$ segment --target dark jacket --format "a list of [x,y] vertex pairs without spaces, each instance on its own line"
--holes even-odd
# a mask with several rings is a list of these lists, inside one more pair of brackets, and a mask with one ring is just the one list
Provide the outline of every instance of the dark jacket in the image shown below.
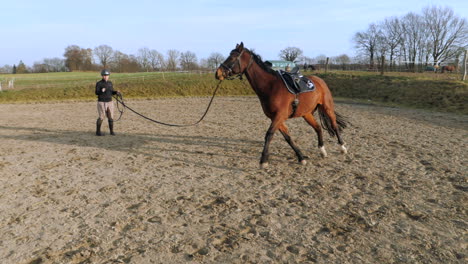
[[[98,101],[101,102],[108,102],[112,101],[112,95],[118,94],[117,93],[117,92],[113,90],[113,85],[111,81],[107,81],[101,80],[100,81],[96,83],[96,86],[95,93],[98,97]],[[106,89],[105,92],[102,92],[103,87],[104,88]]]

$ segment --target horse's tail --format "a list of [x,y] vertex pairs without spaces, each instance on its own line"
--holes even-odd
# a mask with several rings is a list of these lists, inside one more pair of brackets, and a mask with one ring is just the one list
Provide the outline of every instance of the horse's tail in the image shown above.
[[[336,136],[336,132],[333,127],[331,118],[327,115],[322,105],[318,105],[318,111],[321,123],[322,128],[329,132],[330,136]],[[350,124],[349,121],[347,121],[345,117],[339,114],[335,111],[334,111],[336,118],[336,120],[338,132],[340,132]]]

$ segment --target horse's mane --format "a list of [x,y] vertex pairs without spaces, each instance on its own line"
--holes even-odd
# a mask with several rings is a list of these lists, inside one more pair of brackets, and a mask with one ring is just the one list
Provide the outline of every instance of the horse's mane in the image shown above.
[[252,56],[254,60],[260,67],[261,68],[265,71],[272,75],[277,76],[277,72],[270,67],[264,63],[260,55],[257,54],[252,51],[247,49]]

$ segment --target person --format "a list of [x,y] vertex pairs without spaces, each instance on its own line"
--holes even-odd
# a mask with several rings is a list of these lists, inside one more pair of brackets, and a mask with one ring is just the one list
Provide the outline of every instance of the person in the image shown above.
[[116,94],[121,94],[118,90],[114,91],[112,82],[109,81],[110,71],[104,68],[101,72],[102,80],[96,83],[95,93],[98,98],[97,108],[98,112],[98,118],[96,122],[96,136],[102,136],[105,134],[101,133],[101,126],[105,117],[107,117],[110,131],[110,135],[115,135],[114,130],[113,121],[114,113],[114,105],[112,100],[112,96]]

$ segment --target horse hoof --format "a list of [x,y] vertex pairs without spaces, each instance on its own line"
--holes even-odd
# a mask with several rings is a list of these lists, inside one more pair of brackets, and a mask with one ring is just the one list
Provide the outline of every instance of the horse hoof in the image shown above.
[[323,145],[322,147],[320,147],[321,156],[324,158],[327,157],[327,153]]
[[301,165],[306,165],[307,163],[307,161],[306,160],[302,160],[300,161]]
[[341,153],[343,154],[347,154],[347,148],[343,145],[341,145]]
[[263,169],[267,168],[269,164],[267,163],[269,162],[264,162],[266,163],[261,163],[260,166],[261,169]]

